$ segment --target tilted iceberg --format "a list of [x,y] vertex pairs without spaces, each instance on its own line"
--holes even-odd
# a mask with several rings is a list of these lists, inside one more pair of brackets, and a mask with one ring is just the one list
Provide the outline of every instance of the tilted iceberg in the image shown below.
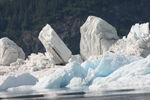
[[39,38],[40,40],[43,44],[46,50],[46,55],[50,60],[53,64],[66,64],[71,56],[72,54],[72,53],[67,47],[64,43],[59,37],[49,24],[47,24],[41,31],[39,35]]

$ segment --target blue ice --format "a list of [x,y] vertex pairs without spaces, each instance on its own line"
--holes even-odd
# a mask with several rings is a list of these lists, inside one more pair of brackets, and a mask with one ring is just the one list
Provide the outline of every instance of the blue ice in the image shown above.
[[60,69],[55,71],[55,72],[48,75],[39,80],[39,82],[33,87],[36,88],[57,88],[69,86],[70,87],[87,85],[88,86],[92,84],[102,84],[108,82],[116,81],[121,78],[124,77],[137,76],[150,74],[150,55],[145,58],[140,57],[121,54],[116,54],[108,52],[103,57],[98,59],[94,61],[86,61],[83,63],[81,65],[76,62],[72,62],[68,64],[64,67],[60,68]]

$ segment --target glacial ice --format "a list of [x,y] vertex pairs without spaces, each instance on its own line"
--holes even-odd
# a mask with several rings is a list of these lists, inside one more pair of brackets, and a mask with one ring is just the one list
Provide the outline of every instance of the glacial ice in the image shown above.
[[39,35],[39,39],[43,44],[46,50],[46,54],[45,52],[46,55],[53,64],[66,64],[70,58],[72,54],[72,53],[67,47],[64,43],[59,37],[57,34],[48,23],[41,31]]
[[39,80],[39,81],[34,87],[34,89],[43,88],[53,88],[68,87],[73,88],[71,87],[82,86],[86,85],[91,87],[90,88],[97,86],[108,83],[109,82],[118,81],[124,79],[125,82],[127,78],[124,77],[129,77],[135,79],[136,76],[142,77],[145,75],[146,75],[150,74],[150,56],[146,57],[148,58],[143,58],[141,57],[128,55],[120,54],[116,54],[108,52],[101,58],[94,61],[86,61],[80,65],[80,64],[76,62],[72,62],[66,65],[65,67],[55,71],[55,72],[50,74]]
[[104,54],[109,48],[110,46],[116,42],[119,38],[117,35],[117,32],[115,28],[102,19],[94,16],[89,16],[86,21],[80,28],[81,37],[80,44],[80,53],[83,60],[87,60],[90,56],[95,56]]
[[16,77],[14,76],[0,76],[0,91],[5,90],[7,90],[9,88],[21,86],[26,85],[35,85],[38,80],[33,76],[27,73],[23,73],[25,74],[22,74]]
[[31,56],[30,54],[26,60],[18,59],[17,60],[17,61],[10,64],[10,66],[18,66],[19,68],[23,67],[27,69],[32,69],[30,70],[34,72],[35,71],[39,71],[44,69],[53,67],[53,65],[47,57],[42,53],[37,53],[39,54],[32,53]]
[[[150,78],[146,76],[150,76],[150,55],[146,58],[144,58],[133,62],[122,67],[117,70],[116,70],[108,76],[104,77],[98,77],[94,79],[92,85],[91,84],[90,88],[95,87],[103,87],[104,84],[108,86],[109,88],[109,84],[112,82],[115,83],[116,87],[119,86],[125,86],[123,85],[130,86],[136,86],[141,85],[142,87],[142,83],[144,85],[150,85],[150,80],[149,80]],[[144,81],[142,80],[147,79]]]
[[64,67],[57,70],[53,73],[49,74],[49,75],[44,77],[40,79],[38,83],[33,87],[34,89],[45,88],[56,88],[65,87],[67,84],[68,86],[68,84],[73,77],[78,77],[85,78],[86,74],[86,71],[81,67],[79,63],[75,62],[72,62],[68,64]]
[[83,61],[80,55],[79,54],[77,55],[72,55],[68,62],[68,63],[76,61],[76,63],[77,61],[80,65]]
[[148,38],[150,34],[149,31],[149,23],[148,22],[146,23],[141,24],[137,23],[131,27],[130,31],[127,37],[128,38],[132,38],[130,39],[137,38],[135,39],[140,38],[144,38],[148,36]]
[[89,68],[95,69],[94,68],[94,63],[90,61],[86,60],[86,61],[81,64],[81,65],[84,69],[85,70],[88,72]]
[[116,54],[107,52],[103,57],[101,60],[101,61],[97,67],[95,69],[95,75],[98,77],[105,77],[107,76],[117,69],[125,65],[137,60],[141,59],[141,57],[132,56],[120,54]]
[[[76,62],[71,62],[65,66],[65,69],[69,69],[69,67],[72,67],[74,71],[80,71],[85,73],[84,76],[75,76],[69,77],[65,74],[66,75],[62,74],[65,72],[64,69],[60,69],[60,70],[53,73],[40,80],[34,87],[37,88],[41,87],[42,88],[53,88],[57,87],[57,88],[61,87],[65,87],[65,86],[70,88],[84,86],[89,86],[89,89],[108,88],[126,87],[130,86],[132,87],[150,85],[150,81],[148,76],[150,76],[150,59],[149,46],[150,42],[149,35],[149,23],[148,23],[140,25],[138,24],[132,27],[127,38],[123,37],[124,38],[120,39],[114,44],[110,47],[109,52],[104,53],[102,56],[96,55],[88,54],[84,56],[84,55],[81,50],[81,56],[85,59],[89,58],[89,60],[87,60],[82,63],[78,63],[78,68],[80,68],[81,66],[82,71],[80,70],[76,70],[73,68],[77,67]],[[112,33],[110,36],[106,33],[107,34],[106,36],[113,38],[118,39],[116,38],[118,36],[114,35],[115,37],[111,37]],[[81,31],[86,30],[84,24],[81,28]],[[85,50],[85,46],[85,45],[81,43],[80,46],[84,46],[80,48]],[[92,18],[92,16],[87,19],[95,20],[94,19],[96,20],[96,18]],[[72,72],[68,71],[67,70],[67,74],[72,75]],[[91,34],[88,32],[93,32],[88,30],[86,34]],[[87,49],[86,50],[90,50],[89,48],[92,48],[93,45]],[[90,20],[87,20],[87,23],[90,23]],[[99,46],[103,48],[103,46],[98,44]],[[97,42],[92,43],[97,45]],[[81,42],[83,42],[82,39],[81,37]],[[84,51],[83,53],[88,53]],[[78,60],[74,60],[72,61],[76,61]],[[142,80],[146,79],[146,81]],[[62,80],[64,84],[62,84]],[[86,43],[88,42],[83,41]],[[107,45],[106,43],[103,44]],[[95,23],[97,22],[92,22]],[[89,29],[91,28],[86,28]],[[104,33],[102,36],[103,37]],[[87,37],[89,36],[84,36]],[[142,58],[145,57],[147,58]]]
[[143,24],[136,24],[132,26],[128,35],[127,38],[125,37],[122,39],[120,39],[114,44],[109,48],[109,51],[116,53],[118,53],[130,55],[134,55],[138,56],[147,57],[150,53],[150,38],[149,27],[149,23],[145,23]]
[[15,62],[18,58],[23,59],[25,59],[25,54],[23,50],[21,49],[23,48],[21,48],[14,43],[13,41],[6,37],[2,38],[0,40],[0,64],[3,65],[8,65],[13,62]]
[[[46,67],[48,69],[52,66],[51,62],[52,60],[54,64],[69,63],[64,66],[62,66],[58,69],[54,71],[49,72],[48,70],[49,74],[43,77],[38,80],[29,74],[23,74],[17,77],[13,76],[0,76],[0,90],[5,90],[9,88],[16,87],[24,85],[35,85],[31,88],[38,90],[40,89],[61,88],[65,87],[72,88],[87,86],[91,89],[112,88],[130,88],[128,87],[136,88],[142,86],[150,86],[150,44],[149,27],[149,23],[141,24],[136,24],[132,26],[128,36],[118,40],[114,45],[110,44],[112,39],[116,41],[118,38],[116,31],[113,27],[103,20],[93,16],[89,16],[85,24],[81,28],[81,36],[83,36],[81,39],[81,55],[72,55],[71,57],[71,52],[68,53],[66,47],[61,47],[61,45],[58,46],[59,43],[61,43],[58,38],[59,38],[55,33],[53,29],[47,24],[43,29],[39,37],[43,43],[47,51],[45,55],[41,53],[36,54],[32,54],[25,60],[19,59],[15,62],[10,64],[12,66],[16,66],[14,70],[12,67],[13,72],[16,68],[17,71],[20,68],[32,69],[32,72],[36,72],[42,70]],[[105,49],[112,45],[108,51]],[[81,56],[86,61],[82,61]],[[102,49],[95,49],[99,47]],[[103,50],[101,51],[94,51],[96,50]],[[50,57],[50,61],[48,58],[46,57]],[[21,89],[26,87],[20,87]],[[93,40],[96,39],[96,42]],[[61,60],[64,59],[65,61]]]

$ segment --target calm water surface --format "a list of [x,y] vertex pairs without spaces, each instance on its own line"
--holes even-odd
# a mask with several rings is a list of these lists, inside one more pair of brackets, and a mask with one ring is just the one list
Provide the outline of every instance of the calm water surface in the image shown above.
[[11,91],[1,91],[0,94],[0,99],[17,100],[36,100],[70,100],[150,100],[150,87],[136,88],[117,89],[109,89],[91,90],[87,89],[89,88],[84,87],[83,88],[73,89],[65,88],[57,89],[41,90],[37,91],[31,90],[22,91],[18,90],[10,92]]

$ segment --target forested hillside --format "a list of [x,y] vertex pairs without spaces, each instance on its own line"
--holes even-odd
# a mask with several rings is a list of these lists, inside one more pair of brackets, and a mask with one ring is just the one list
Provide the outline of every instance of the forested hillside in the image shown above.
[[150,1],[148,0],[0,0],[0,38],[5,37],[7,37],[11,39],[15,42],[21,47],[22,47],[26,54],[27,55],[33,52],[37,53],[38,51],[40,52],[44,52],[44,48],[43,46],[38,39],[38,35],[41,29],[48,23],[49,23],[63,40],[70,49],[75,54],[79,53],[79,49],[80,33],[79,34],[80,27],[85,21],[88,16],[90,15],[94,15],[100,17],[105,20],[116,28],[120,37],[126,35],[127,35],[131,26],[132,25],[138,22],[139,23],[149,22],[150,20]]

